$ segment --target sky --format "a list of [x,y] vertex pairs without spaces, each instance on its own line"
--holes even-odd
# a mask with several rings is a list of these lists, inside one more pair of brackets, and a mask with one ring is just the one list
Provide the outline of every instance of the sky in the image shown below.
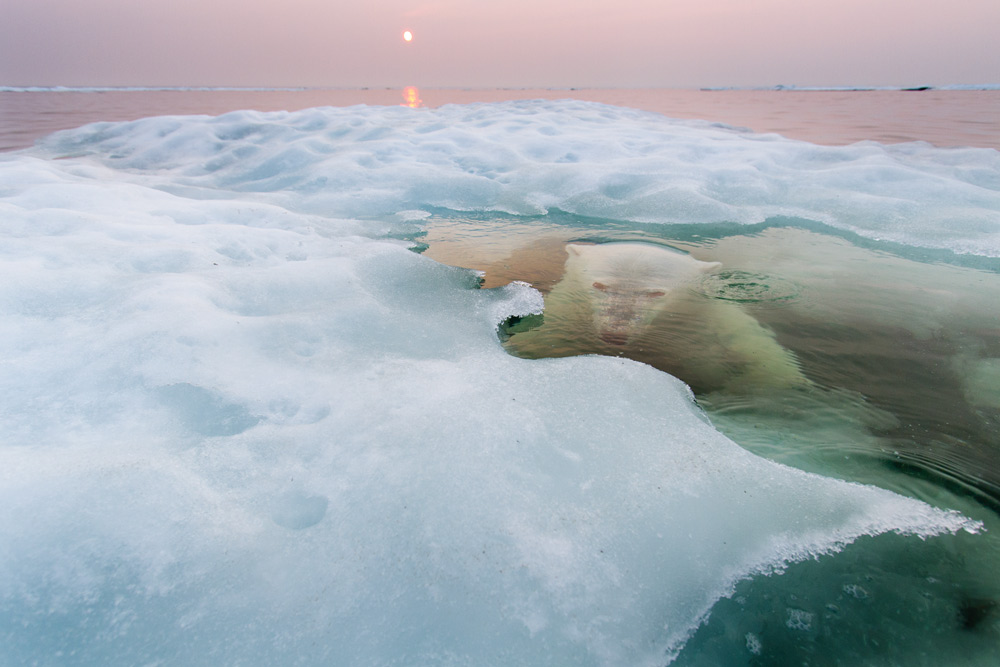
[[[1000,83],[1000,0],[456,0],[0,0],[0,86],[268,86],[363,87],[389,86],[540,87],[676,87],[797,85],[810,86],[893,86]],[[401,39],[406,29],[414,33],[412,43]]]

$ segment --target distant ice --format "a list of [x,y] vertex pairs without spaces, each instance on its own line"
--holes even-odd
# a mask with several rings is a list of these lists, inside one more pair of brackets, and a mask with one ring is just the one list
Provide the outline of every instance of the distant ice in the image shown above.
[[933,90],[956,91],[962,90],[973,91],[987,91],[1000,90],[1000,82],[990,84],[957,84],[935,85],[919,84],[907,86],[812,86],[790,85],[781,84],[767,87],[746,87],[734,86],[706,87],[701,89],[707,91],[746,90],[774,91],[833,92],[899,91],[916,91]]
[[244,87],[222,86],[0,86],[0,92],[81,92],[85,93],[173,91],[254,91],[260,92],[275,91],[300,91],[309,89],[302,87]]
[[541,311],[541,295],[524,283],[483,291],[474,273],[434,263],[395,239],[400,211],[409,226],[431,207],[537,213],[552,209],[658,223],[757,219],[796,214],[875,236],[987,254],[998,252],[998,152],[868,144],[832,149],[593,104],[525,102],[425,110],[358,108],[100,123],[50,137],[38,149],[0,156],[0,642],[9,663],[174,664],[661,664],[670,661],[712,606],[741,579],[836,550],[863,535],[895,532],[921,538],[980,526],[957,514],[878,489],[819,477],[757,458],[709,426],[682,382],[639,363],[604,356],[525,361],[504,353],[495,332],[502,319]]
[[440,207],[461,210],[494,210],[530,215],[557,209],[586,216],[665,224],[711,222],[756,223],[779,216],[806,218],[873,239],[989,256],[1000,256],[1000,152],[988,148],[938,148],[919,142],[886,146],[871,142],[831,148],[694,121],[671,120],[657,114],[576,101],[523,101],[500,104],[449,105],[436,110],[358,107],[269,113],[237,112],[214,118],[168,117],[113,124],[99,123],[50,136],[36,153],[47,158],[89,155],[92,161],[130,175],[132,182],[193,197],[225,192],[266,194],[271,202],[302,213],[356,217],[388,216],[402,210]]

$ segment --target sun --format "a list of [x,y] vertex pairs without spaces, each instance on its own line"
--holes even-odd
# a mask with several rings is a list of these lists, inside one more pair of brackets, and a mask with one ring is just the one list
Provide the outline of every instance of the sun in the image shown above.
[[404,41],[409,42],[411,42],[413,38],[411,31],[407,30],[405,31],[404,31],[402,36]]

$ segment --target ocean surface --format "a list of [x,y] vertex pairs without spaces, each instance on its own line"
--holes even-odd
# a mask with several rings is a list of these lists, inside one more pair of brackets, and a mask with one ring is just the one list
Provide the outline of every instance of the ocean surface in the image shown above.
[[707,120],[826,145],[839,145],[868,140],[890,143],[924,141],[940,146],[967,146],[1000,148],[1000,90],[870,90],[866,91],[816,90],[561,89],[429,89],[410,87],[404,89],[258,90],[129,90],[99,89],[93,93],[72,89],[55,92],[5,91],[0,87],[0,151],[28,147],[40,136],[97,121],[122,121],[157,115],[194,114],[217,115],[235,110],[291,111],[324,106],[378,105],[417,105],[427,109],[444,105],[538,99],[577,99],[656,112],[675,118]]
[[610,90],[428,90],[0,90],[0,645],[0,664],[141,664],[993,665],[1000,643],[1000,91]]

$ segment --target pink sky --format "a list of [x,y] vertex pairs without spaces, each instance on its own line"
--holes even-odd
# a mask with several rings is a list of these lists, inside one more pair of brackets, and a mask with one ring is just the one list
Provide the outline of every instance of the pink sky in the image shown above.
[[[666,87],[804,85],[931,85],[1000,83],[1000,0],[489,0],[353,0],[0,0],[0,85],[189,85],[357,87],[366,86]],[[415,40],[407,45],[401,38],[404,29],[413,30]]]

